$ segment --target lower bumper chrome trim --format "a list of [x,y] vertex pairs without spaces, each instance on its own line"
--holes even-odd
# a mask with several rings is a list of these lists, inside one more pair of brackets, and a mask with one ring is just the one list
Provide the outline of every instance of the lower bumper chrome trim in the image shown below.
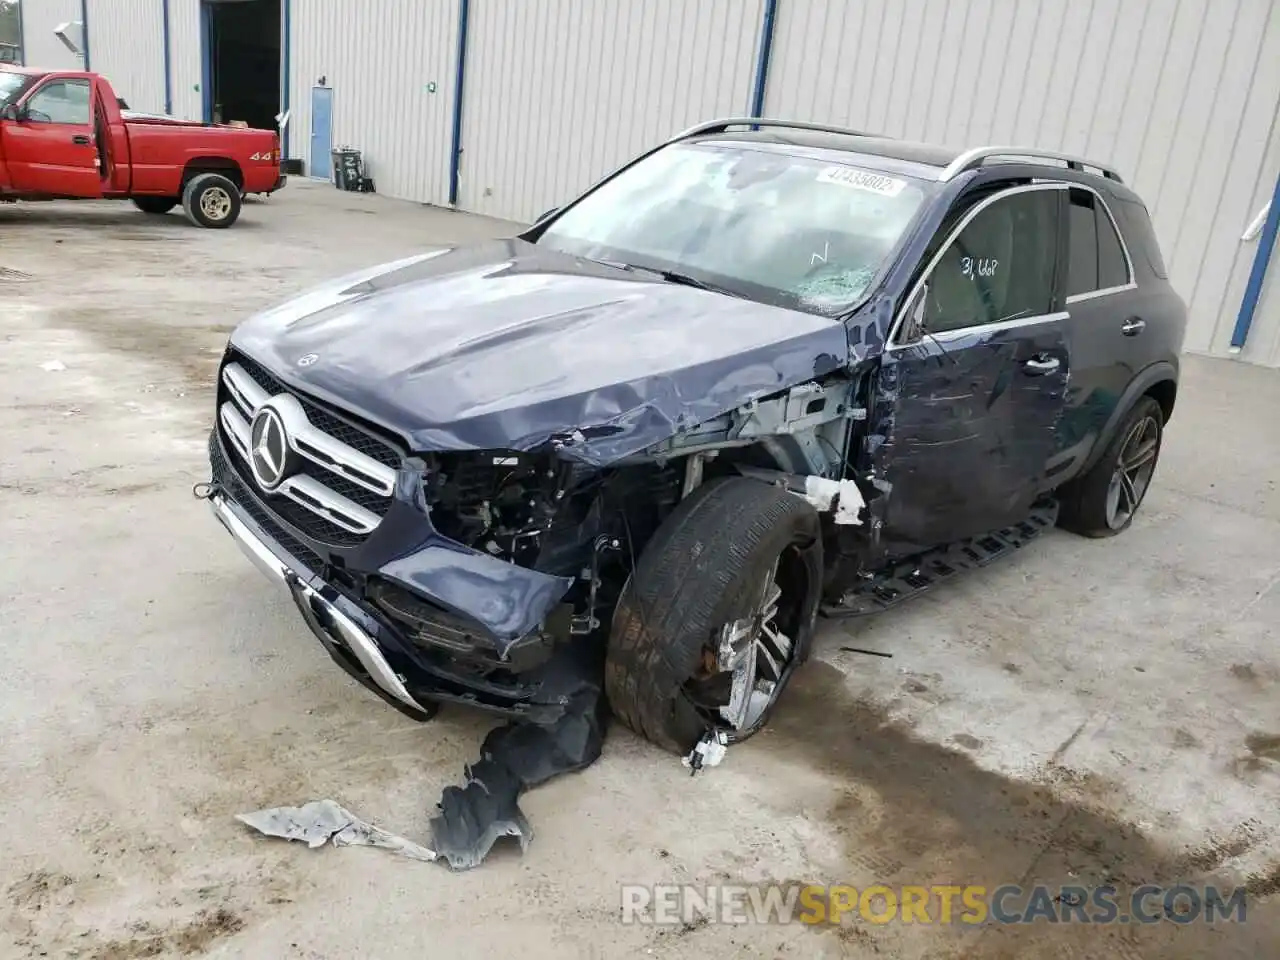
[[374,640],[358,624],[306,583],[271,551],[265,542],[254,533],[236,514],[223,496],[216,494],[208,499],[213,512],[245,554],[269,579],[293,591],[295,596],[306,601],[313,611],[319,611],[328,622],[320,626],[355,656],[376,685],[395,699],[420,712],[429,713],[428,709],[416,701],[387,661]]

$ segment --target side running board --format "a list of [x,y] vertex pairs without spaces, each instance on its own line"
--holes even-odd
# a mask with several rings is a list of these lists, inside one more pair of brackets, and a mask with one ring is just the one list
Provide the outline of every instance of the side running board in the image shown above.
[[885,569],[845,592],[839,603],[822,605],[821,612],[824,617],[835,619],[849,619],[877,613],[905,602],[962,573],[984,567],[1027,545],[1056,523],[1059,507],[1055,500],[1036,506],[1026,520],[1000,530],[937,548]]

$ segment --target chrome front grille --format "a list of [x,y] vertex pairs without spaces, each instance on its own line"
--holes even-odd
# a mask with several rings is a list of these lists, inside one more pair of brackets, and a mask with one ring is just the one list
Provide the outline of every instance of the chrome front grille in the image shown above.
[[[382,440],[316,406],[314,402],[290,391],[247,358],[234,357],[223,367],[219,395],[218,423],[226,446],[236,455],[238,472],[288,521],[319,540],[343,546],[358,543],[378,526],[390,505],[399,453]],[[346,441],[356,437],[363,450]]]

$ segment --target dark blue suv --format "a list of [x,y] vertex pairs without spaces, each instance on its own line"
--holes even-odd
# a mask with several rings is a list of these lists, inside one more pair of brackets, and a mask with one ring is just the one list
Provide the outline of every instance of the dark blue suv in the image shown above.
[[289,587],[304,619],[338,663],[397,708],[422,720],[450,700],[545,724],[559,719],[583,675],[599,677],[614,713],[653,742],[683,753],[709,732],[740,740],[760,727],[810,645],[818,617],[873,613],[1023,545],[1054,522],[1086,536],[1111,536],[1129,527],[1150,484],[1176,395],[1186,307],[1171,288],[1145,206],[1114,171],[1085,160],[1027,148],[985,147],[959,152],[805,123],[734,118],[701,125],[639,157],[516,237],[465,248],[436,250],[344,278],[248,320],[233,333],[220,371],[209,496],[217,516],[259,567]]

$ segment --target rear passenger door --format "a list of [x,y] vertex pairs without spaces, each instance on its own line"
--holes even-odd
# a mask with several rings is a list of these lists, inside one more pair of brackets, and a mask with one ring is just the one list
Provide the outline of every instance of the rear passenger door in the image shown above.
[[885,553],[899,556],[1001,527],[1025,517],[1042,487],[1047,463],[1057,449],[1057,433],[1071,362],[1064,338],[1062,212],[1066,189],[1064,184],[1036,184],[1003,189],[978,202],[953,226],[909,294],[881,360],[870,418],[868,449],[875,481],[886,493],[873,513]]
[[1049,485],[1056,485],[1056,478],[1069,476],[1074,465],[1087,457],[1135,372],[1134,366],[1146,325],[1139,312],[1132,263],[1104,197],[1090,188],[1071,184],[1067,192],[1067,258],[1066,307],[1068,314],[1064,327],[1072,359],[1072,372],[1064,415],[1059,432],[1059,450],[1049,468]]

